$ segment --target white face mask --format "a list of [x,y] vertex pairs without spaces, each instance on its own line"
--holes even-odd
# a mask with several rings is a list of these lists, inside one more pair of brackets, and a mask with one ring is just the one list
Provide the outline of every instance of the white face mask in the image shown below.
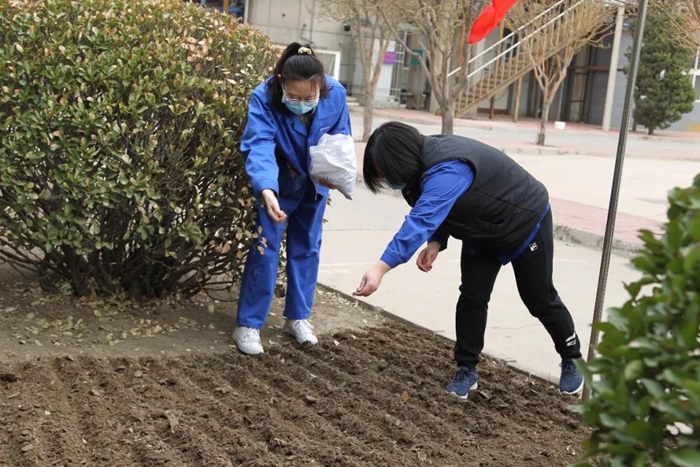
[[283,96],[282,101],[288,109],[292,112],[297,115],[305,114],[312,111],[317,107],[321,93],[317,93],[316,99],[306,101],[290,98],[285,93]]

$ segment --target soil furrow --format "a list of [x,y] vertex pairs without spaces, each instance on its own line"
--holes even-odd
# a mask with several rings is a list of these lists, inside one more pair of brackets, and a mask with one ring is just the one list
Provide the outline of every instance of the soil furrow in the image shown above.
[[[488,359],[484,360],[480,369],[480,390],[466,403],[457,403],[445,395],[444,390],[426,382],[434,378],[432,368],[445,367],[445,363],[437,363],[434,356],[421,347],[427,342],[431,348],[435,346],[427,333],[394,326],[386,326],[357,334],[354,339],[348,332],[341,332],[334,336],[342,345],[329,347],[329,352],[335,355],[335,359],[346,365],[353,361],[362,361],[386,374],[389,379],[415,381],[416,375],[428,373],[414,385],[421,389],[416,396],[430,413],[453,426],[462,426],[463,433],[473,435],[466,445],[469,450],[483,448],[485,443],[502,450],[513,447],[512,437],[500,435],[506,433],[515,434],[536,446],[554,426],[568,426],[573,430],[582,427],[575,414],[568,413],[565,405],[573,399],[563,397],[544,383],[531,380],[509,368],[505,364]],[[414,334],[413,340],[415,344],[412,363],[397,361],[392,337],[396,332]],[[565,453],[572,450],[580,452],[580,434],[567,432],[560,437],[561,445],[556,448]],[[548,417],[537,416],[543,412],[554,415],[554,420]],[[450,362],[451,352],[445,356],[444,362]]]
[[14,381],[12,385],[12,398],[7,401],[7,413],[3,414],[3,418],[10,423],[8,454],[11,460],[10,465],[19,467],[40,465],[52,461],[51,451],[53,440],[46,436],[56,416],[54,403],[45,399],[44,395],[50,386],[50,381],[41,362],[33,362],[15,366],[10,371],[11,378],[2,378]]
[[162,376],[151,374],[150,368],[135,363],[131,365],[121,365],[117,368],[128,378],[129,374],[138,375],[135,379],[140,382],[131,387],[132,397],[142,406],[148,408],[146,418],[152,431],[147,438],[148,445],[156,443],[158,447],[168,458],[173,458],[184,465],[195,465],[218,466],[227,465],[228,456],[216,441],[211,439],[209,434],[219,428],[217,423],[202,413],[189,397],[183,398],[169,390],[164,380],[173,380],[172,372],[164,371]]
[[[250,368],[255,374],[274,375],[268,383],[295,401],[304,401],[313,413],[325,425],[336,425],[336,430],[343,434],[332,442],[338,443],[343,453],[349,450],[360,458],[370,463],[385,462],[385,459],[368,459],[362,448],[362,444],[370,443],[388,452],[397,451],[391,438],[384,436],[381,429],[374,423],[365,419],[357,414],[370,413],[378,413],[360,399],[353,401],[353,409],[343,412],[331,399],[318,397],[318,392],[302,378],[296,379],[283,373],[292,373],[302,369],[298,362],[292,358],[285,361],[271,355],[272,358],[263,359]],[[357,445],[358,438],[363,440],[361,444]],[[346,441],[348,434],[354,438]]]
[[129,400],[120,390],[112,375],[101,369],[95,358],[81,357],[75,362],[63,360],[54,362],[54,372],[66,389],[67,401],[79,422],[80,435],[85,445],[84,460],[89,459],[90,465],[134,465],[130,454],[123,449],[124,445],[120,436],[124,436],[126,427],[130,425],[129,413],[124,411],[125,402]]
[[[200,360],[188,359],[188,362],[168,361],[161,363],[154,361],[147,361],[149,377],[164,389],[155,388],[155,392],[169,392],[169,405],[180,408],[187,421],[192,424],[191,429],[195,429],[195,424],[202,434],[206,435],[208,443],[216,446],[216,457],[236,462],[240,459],[249,459],[253,456],[269,457],[267,442],[251,442],[251,432],[246,427],[245,418],[222,403],[216,395],[216,388],[226,392],[225,385],[209,389],[194,380],[202,380],[201,367],[209,364],[208,359]],[[242,427],[237,429],[232,427]]]
[[[480,386],[464,404],[446,394],[445,387],[454,370],[451,345],[428,333],[395,323],[383,327],[338,332],[321,336],[321,344],[312,348],[289,342],[267,347],[264,356],[248,357],[235,352],[201,351],[210,347],[208,341],[182,343],[182,347],[196,349],[192,354],[176,355],[171,341],[149,349],[159,336],[130,343],[151,350],[150,356],[166,352],[172,357],[130,358],[121,348],[124,358],[99,359],[87,350],[85,358],[36,359],[10,367],[0,362],[0,467],[61,467],[87,465],[94,467],[308,467],[312,465],[340,467],[465,467],[556,467],[578,462],[587,429],[564,409],[569,401],[546,385],[515,372],[502,362],[486,358],[480,366]],[[185,327],[200,316],[180,320]]]
[[[496,415],[492,421],[500,425],[507,422],[512,423],[515,429],[523,433],[548,429],[548,423],[542,421],[548,417],[542,417],[543,412],[552,415],[552,409],[558,407],[559,411],[554,421],[559,424],[567,424],[573,427],[578,426],[576,416],[566,410],[566,406],[572,399],[563,397],[546,384],[527,378],[523,375],[514,372],[504,365],[486,358],[480,368],[480,388],[467,404],[471,410],[488,410]],[[424,359],[421,354],[412,365],[416,371],[410,371],[409,365],[390,365],[386,363],[385,356],[380,342],[389,338],[385,333],[376,338],[372,337],[357,339],[338,337],[342,339],[343,344],[356,349],[362,361],[371,361],[383,374],[391,375],[393,379],[409,380],[408,385],[417,387],[426,380],[433,379],[435,375],[430,357]],[[463,413],[452,413],[456,420],[463,419]],[[339,353],[338,348],[330,348],[330,352]],[[438,415],[444,418],[446,414],[442,411]],[[444,398],[444,392],[440,389],[440,397]],[[383,328],[379,331],[383,334],[387,331]],[[503,384],[504,375],[508,384]],[[499,380],[497,384],[488,383]],[[428,393],[434,388],[428,387]],[[543,394],[547,395],[543,401]],[[417,375],[426,375],[421,378]],[[450,374],[445,372],[446,377]]]
[[[348,409],[363,415],[367,422],[375,426],[383,438],[398,441],[393,447],[400,451],[413,453],[420,449],[429,458],[442,463],[462,454],[459,449],[454,449],[464,440],[464,434],[454,427],[447,426],[438,418],[431,415],[415,404],[402,402],[402,391],[393,392],[384,390],[382,383],[368,385],[358,378],[347,375],[324,360],[325,350],[294,351],[286,357],[300,362],[300,366],[317,376],[309,379],[318,381],[319,390],[332,394],[331,398],[338,401],[342,407],[346,401],[354,401]],[[314,359],[311,355],[317,355],[319,359]],[[371,380],[365,373],[365,380]]]
[[72,409],[68,396],[69,392],[62,382],[55,370],[58,360],[54,360],[53,369],[42,372],[46,378],[45,390],[38,395],[42,405],[46,405],[53,414],[52,423],[46,425],[46,429],[42,436],[50,446],[48,450],[54,462],[59,463],[63,462],[77,464],[86,455],[86,449],[80,430],[80,422]]
[[[321,456],[324,463],[332,465],[354,465],[356,456],[372,465],[382,465],[386,460],[381,453],[366,454],[360,447],[369,440],[358,440],[354,434],[341,431],[334,427],[325,414],[318,414],[315,407],[309,407],[314,404],[306,399],[307,393],[302,390],[292,390],[278,387],[273,380],[279,378],[280,375],[268,373],[261,364],[262,359],[247,359],[242,363],[237,356],[226,355],[217,357],[217,364],[213,366],[222,370],[223,379],[234,381],[239,391],[251,394],[265,394],[260,399],[275,402],[269,409],[268,415],[272,420],[281,417],[283,422],[280,427],[275,427],[275,430],[283,429],[284,423],[293,425],[297,428],[287,434],[283,439],[294,440],[294,446],[304,445],[306,449],[313,449],[316,457]],[[250,418],[254,420],[261,415],[249,411]],[[304,439],[303,444],[299,437],[303,433]]]

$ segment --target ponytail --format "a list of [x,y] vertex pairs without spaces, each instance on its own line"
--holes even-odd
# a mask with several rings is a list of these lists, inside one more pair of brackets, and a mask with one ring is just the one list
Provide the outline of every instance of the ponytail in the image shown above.
[[284,111],[284,105],[282,102],[283,92],[282,87],[285,81],[309,80],[313,80],[319,88],[320,97],[327,97],[328,93],[328,88],[325,79],[325,73],[323,64],[317,57],[309,45],[302,45],[294,41],[284,50],[275,67],[271,78],[268,83],[270,98],[270,104],[273,109],[280,111]]

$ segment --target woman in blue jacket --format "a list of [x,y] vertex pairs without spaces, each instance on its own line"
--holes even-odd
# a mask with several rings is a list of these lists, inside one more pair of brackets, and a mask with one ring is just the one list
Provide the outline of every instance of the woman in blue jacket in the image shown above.
[[250,178],[256,199],[256,232],[262,227],[262,235],[249,251],[241,284],[238,306],[237,327],[232,335],[239,349],[246,354],[259,354],[263,352],[259,331],[265,324],[273,298],[279,263],[279,251],[285,226],[287,230],[287,292],[284,313],[285,320],[284,331],[295,337],[298,342],[316,344],[317,340],[309,320],[311,314],[318,274],[323,218],[330,187],[314,183],[309,176],[309,148],[317,144],[323,134],[352,134],[345,89],[335,80],[325,74],[323,66],[309,46],[292,43],[284,50],[271,76],[254,90],[249,103],[247,124],[243,134],[241,150],[246,159],[245,168]]
[[579,394],[585,381],[573,362],[581,357],[580,344],[572,317],[556,291],[553,282],[553,226],[548,193],[545,186],[504,153],[479,141],[454,135],[424,136],[410,126],[397,122],[388,122],[374,131],[366,146],[363,169],[364,181],[373,193],[385,186],[400,190],[412,209],[378,263],[364,275],[356,294],[365,297],[376,291],[387,272],[410,259],[422,244],[428,243],[416,259],[419,270],[429,272],[440,251],[446,249],[449,236],[462,241],[460,294],[456,309],[456,338],[454,356],[458,369],[446,390],[464,400],[477,385],[478,377],[476,369],[484,343],[488,305],[497,274],[504,265],[512,263],[520,296],[530,313],[540,321],[548,332],[561,359],[560,391],[564,394]]

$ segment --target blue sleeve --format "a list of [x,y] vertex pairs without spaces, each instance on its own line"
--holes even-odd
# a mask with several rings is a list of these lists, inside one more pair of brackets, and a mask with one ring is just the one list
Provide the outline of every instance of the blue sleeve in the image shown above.
[[409,213],[400,229],[386,248],[381,260],[393,268],[408,261],[423,244],[431,238],[438,241],[446,240],[446,236],[439,232],[440,228],[453,206],[456,200],[467,191],[473,182],[474,176],[471,166],[467,163],[462,161],[448,161],[431,168],[425,175],[422,186],[422,192],[416,204]]
[[352,136],[351,124],[351,120],[349,110],[347,103],[346,93],[343,93],[345,97],[343,98],[342,103],[342,110],[340,116],[338,120],[333,127],[329,132],[329,134],[342,134]]
[[275,156],[276,143],[274,139],[276,132],[275,124],[271,109],[254,92],[249,102],[247,123],[243,133],[241,144],[241,151],[246,159],[245,164],[245,169],[252,182],[254,193],[258,196],[264,189],[271,189],[277,194],[279,190],[278,181],[279,168]]

